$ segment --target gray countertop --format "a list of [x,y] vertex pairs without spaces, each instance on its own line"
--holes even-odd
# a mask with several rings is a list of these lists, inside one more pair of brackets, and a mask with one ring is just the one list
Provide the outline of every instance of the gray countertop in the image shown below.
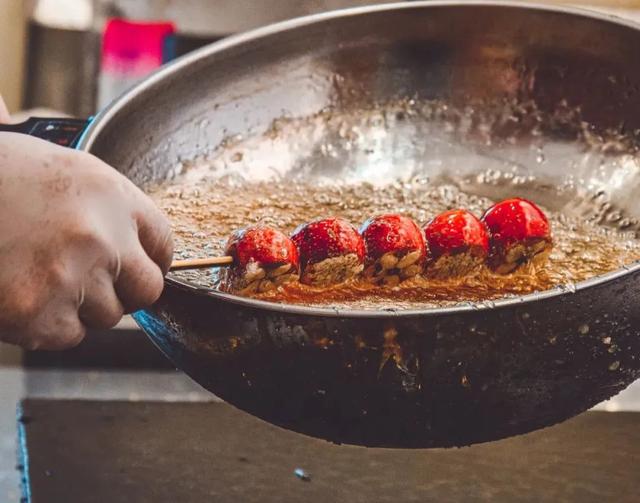
[[[0,367],[0,399],[4,405],[3,412],[0,416],[0,496],[0,500],[9,502],[20,501],[19,476],[16,468],[16,430],[15,409],[19,400],[26,397],[37,398],[112,400],[186,401],[195,402],[220,401],[217,397],[210,394],[179,371],[142,371],[74,370],[26,370],[17,365]],[[594,409],[613,412],[622,411],[640,411],[640,381],[612,399],[599,405]],[[0,353],[7,348],[0,346]]]
[[[80,399],[112,400],[181,401],[193,402],[218,401],[216,397],[207,392],[181,372],[175,371],[104,370],[51,368],[45,369],[28,369],[22,365],[22,352],[14,347],[0,344],[0,401],[3,405],[0,415],[0,501],[11,503],[20,501],[19,474],[16,468],[17,461],[16,452],[17,443],[16,408],[20,400],[27,397],[38,398]],[[125,319],[118,328],[129,329],[134,325],[130,319]]]
[[183,374],[177,371],[131,371],[57,370],[26,370],[18,366],[6,366],[0,368],[0,400],[3,406],[0,416],[0,501],[11,503],[20,501],[19,474],[16,468],[17,461],[16,452],[17,443],[16,408],[21,399],[28,397],[71,399],[172,401],[189,401],[194,402],[217,401],[218,399],[197,385]]
[[588,412],[558,425],[528,434],[458,449],[373,449],[335,444],[283,430],[245,414],[223,403],[181,403],[110,401],[55,401],[31,398],[23,403],[22,442],[31,456],[26,458],[31,502],[102,503],[129,501],[138,503],[232,501],[247,503],[324,503],[328,501],[356,503],[489,502],[494,503],[637,502],[637,466],[640,459],[640,413]]

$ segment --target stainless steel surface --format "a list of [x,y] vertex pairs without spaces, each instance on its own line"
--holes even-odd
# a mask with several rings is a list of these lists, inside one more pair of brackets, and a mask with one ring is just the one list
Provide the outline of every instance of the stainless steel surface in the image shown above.
[[[81,146],[101,156],[140,184],[172,176],[183,161],[206,154],[230,137],[255,138],[260,155],[245,177],[280,176],[327,177],[385,182],[426,176],[432,182],[443,180],[482,195],[525,195],[568,214],[602,217],[603,222],[638,230],[638,163],[640,68],[635,62],[640,33],[633,24],[600,15],[508,3],[415,2],[318,15],[236,36],[192,54],[162,70],[103,112],[87,133]],[[403,312],[315,309],[261,302],[197,289],[170,279],[160,303],[136,318],[174,362],[211,391],[239,407],[282,426],[335,441],[388,446],[448,446],[490,440],[539,428],[570,417],[619,392],[640,375],[640,268],[637,264],[598,278],[550,291],[488,304]],[[387,365],[383,335],[393,329],[405,362]],[[340,128],[360,128],[356,143],[340,136]],[[399,117],[387,103],[402,99],[407,106]],[[320,113],[331,114],[333,127],[326,121],[301,120]],[[471,376],[471,387],[461,385],[461,368]],[[602,341],[609,336],[618,349],[609,352]],[[261,142],[260,135],[270,130],[278,133]],[[225,165],[221,172],[241,176]]]

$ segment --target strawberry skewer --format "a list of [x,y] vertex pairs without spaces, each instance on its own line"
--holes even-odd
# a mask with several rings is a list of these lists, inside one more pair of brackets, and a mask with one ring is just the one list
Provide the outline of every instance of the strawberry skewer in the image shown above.
[[365,242],[367,255],[367,265],[364,274],[375,283],[394,286],[407,279],[413,278],[422,272],[427,253],[425,240],[421,229],[410,217],[394,214],[386,214],[369,219],[362,226],[361,233]]
[[348,222],[342,219],[332,217],[311,222],[300,226],[293,232],[292,239],[299,251],[301,271],[301,282],[307,284],[315,286],[328,286],[341,283],[361,273],[364,267],[365,247],[362,238],[356,229]]
[[550,253],[552,246],[550,226],[546,215],[532,202],[519,198],[511,198],[498,203],[487,210],[482,219],[489,229],[491,249],[489,259],[489,266],[497,272],[503,274],[512,272],[522,265],[531,262],[538,263],[546,258]]
[[463,209],[454,209],[440,214],[430,221],[425,228],[425,235],[431,255],[427,268],[427,274],[434,277],[444,278],[467,274],[482,264],[486,258],[489,250],[489,242],[487,230],[483,223],[470,212]]
[[292,240],[282,232],[265,226],[258,226],[237,231],[231,235],[226,245],[225,253],[233,258],[233,263],[229,275],[233,288],[243,292],[265,292],[285,283],[299,278],[299,259],[298,252]]

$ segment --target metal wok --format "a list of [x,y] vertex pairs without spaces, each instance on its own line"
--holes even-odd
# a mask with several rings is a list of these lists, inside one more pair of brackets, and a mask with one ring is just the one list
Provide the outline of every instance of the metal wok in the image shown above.
[[[634,194],[640,187],[640,165],[635,155],[640,133],[640,30],[629,23],[579,11],[504,3],[416,2],[341,11],[290,21],[231,38],[200,50],[164,68],[97,116],[78,145],[116,166],[139,185],[171,177],[180,163],[207,152],[232,137],[259,138],[283,116],[293,121],[324,111],[349,120],[360,114],[381,112],[382,122],[359,123],[363,135],[349,149],[341,145],[338,132],[327,126],[314,136],[286,126],[264,137],[259,165],[247,178],[275,165],[281,184],[294,175],[388,181],[424,176],[493,197],[524,195],[552,208],[636,230],[640,206]],[[414,311],[355,311],[267,303],[206,290],[170,276],[158,304],[135,314],[136,321],[172,362],[203,386],[235,406],[278,426],[339,443],[408,448],[459,446],[520,434],[565,420],[618,393],[640,376],[640,266],[631,266],[579,284],[498,302]],[[437,103],[428,114],[384,114],[385,103],[404,99],[412,106]],[[330,156],[321,146],[333,142],[339,152]]]

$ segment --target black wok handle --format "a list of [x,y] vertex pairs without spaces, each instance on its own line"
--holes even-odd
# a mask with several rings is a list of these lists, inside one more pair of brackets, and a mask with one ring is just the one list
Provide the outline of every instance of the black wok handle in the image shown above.
[[12,132],[21,133],[37,137],[65,147],[75,148],[85,130],[91,122],[93,118],[85,119],[47,118],[41,118],[33,117],[21,123],[15,124],[0,124],[0,132]]

